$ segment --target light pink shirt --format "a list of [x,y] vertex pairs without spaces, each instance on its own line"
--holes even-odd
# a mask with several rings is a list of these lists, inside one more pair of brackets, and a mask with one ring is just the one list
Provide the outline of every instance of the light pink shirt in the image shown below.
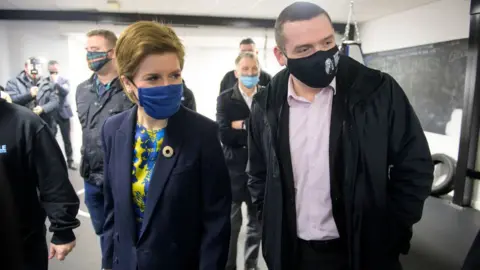
[[335,93],[336,82],[335,78],[330,85],[320,91],[312,102],[296,95],[293,89],[292,77],[290,77],[288,88],[288,103],[290,108],[289,117],[289,138],[296,197],[297,229],[298,237],[305,240],[327,240],[339,238],[338,230],[332,214],[332,204],[330,192],[329,139],[333,97]]

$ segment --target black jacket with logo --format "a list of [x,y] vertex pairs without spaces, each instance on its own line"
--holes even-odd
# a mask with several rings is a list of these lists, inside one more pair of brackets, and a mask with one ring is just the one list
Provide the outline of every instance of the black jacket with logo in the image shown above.
[[110,89],[101,96],[98,95],[96,83],[94,74],[91,78],[78,85],[76,95],[77,112],[82,128],[82,133],[83,137],[81,151],[82,157],[80,167],[80,175],[89,183],[99,185],[103,185],[103,163],[104,155],[102,147],[101,131],[103,124],[107,118],[131,108],[133,104],[122,90],[122,86],[118,78],[114,79],[111,83]]
[[[399,253],[408,253],[413,225],[420,220],[425,199],[429,196],[433,179],[433,166],[427,142],[419,121],[404,92],[392,77],[384,73],[370,69],[345,56],[341,56],[336,80],[337,90],[333,102],[330,136],[330,153],[332,212],[341,237],[347,244],[351,270],[378,270],[397,269]],[[248,187],[263,219],[263,252],[269,270],[295,270],[297,245],[295,195],[289,147],[288,126],[284,123],[288,118],[284,111],[288,108],[287,98],[289,71],[285,69],[276,75],[265,90],[255,96],[253,101],[248,141],[249,149],[249,162],[247,170],[250,177]]]
[[[54,137],[44,122],[36,115],[25,107],[8,103],[0,98],[0,151],[0,163],[3,164],[12,193],[16,215],[19,223],[20,232],[24,242],[23,248],[34,251],[28,247],[38,246],[37,240],[45,242],[44,228],[47,215],[50,222],[50,231],[54,233],[51,242],[57,244],[66,244],[76,239],[72,230],[81,224],[76,217],[79,207],[79,200],[69,180],[68,172],[64,157]],[[30,254],[25,254],[26,258],[30,258]]]

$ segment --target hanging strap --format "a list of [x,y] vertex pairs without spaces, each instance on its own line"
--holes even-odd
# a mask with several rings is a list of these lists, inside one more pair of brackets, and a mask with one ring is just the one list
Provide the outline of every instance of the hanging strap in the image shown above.
[[[355,17],[354,10],[354,0],[350,0],[350,8],[347,22],[344,35],[342,39],[342,45],[344,44],[348,44],[355,43],[359,44],[361,43],[359,29],[357,21]],[[349,40],[350,28],[350,26],[352,22],[352,19],[355,29],[356,33],[356,40],[354,35],[353,40]]]

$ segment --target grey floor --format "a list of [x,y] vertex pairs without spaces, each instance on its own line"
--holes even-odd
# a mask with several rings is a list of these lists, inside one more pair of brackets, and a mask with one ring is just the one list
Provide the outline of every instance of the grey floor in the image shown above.
[[[416,225],[410,255],[401,257],[405,270],[424,270],[428,269],[443,270],[460,270],[461,265],[476,234],[480,227],[480,213],[471,209],[459,209],[451,205],[445,200],[429,198],[426,203],[422,221]],[[71,172],[71,180],[75,188],[79,192],[82,203],[80,208],[81,212],[79,217],[83,225],[75,231],[77,238],[77,246],[64,262],[51,260],[50,270],[93,270],[100,269],[100,252],[98,239],[95,235],[88,217],[88,211],[83,202],[84,197],[82,193],[83,183],[77,172]],[[238,266],[242,266],[243,255],[241,253],[245,236],[244,230],[242,230],[239,242]],[[267,270],[265,264],[262,259],[259,266],[261,270]]]

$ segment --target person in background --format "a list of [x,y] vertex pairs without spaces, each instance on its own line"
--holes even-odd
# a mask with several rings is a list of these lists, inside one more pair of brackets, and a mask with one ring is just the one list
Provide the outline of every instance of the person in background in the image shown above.
[[246,128],[249,116],[253,97],[257,92],[262,90],[263,86],[258,85],[259,81],[260,67],[256,54],[249,52],[241,52],[235,61],[236,66],[235,75],[238,79],[238,83],[231,89],[223,92],[217,99],[217,112],[216,117],[219,128],[220,139],[223,146],[225,158],[230,174],[232,194],[231,217],[231,232],[229,254],[226,270],[235,270],[237,261],[237,246],[238,238],[242,224],[242,214],[241,207],[244,202],[247,206],[247,216],[248,216],[244,255],[244,269],[249,270],[253,270],[257,269],[257,264],[261,238],[261,228],[256,215],[256,209],[251,200],[251,196],[247,188],[248,176],[245,171],[248,157],[247,132]]
[[[220,85],[220,95],[224,91],[226,91],[232,88],[237,84],[238,80],[235,74],[235,69],[226,73],[223,78]],[[251,52],[258,55],[258,49],[257,49],[254,41],[250,38],[246,38],[241,41],[239,49],[240,49],[240,53],[243,52]],[[259,85],[263,86],[267,86],[271,79],[271,75],[261,69],[259,80]]]
[[182,80],[183,86],[182,106],[183,105],[185,107],[191,110],[196,112],[196,103],[194,95],[192,90],[189,89],[186,85],[185,80]]
[[224,270],[227,257],[230,228],[230,210],[231,198],[228,174],[219,140],[215,122],[181,106],[183,84],[181,75],[184,64],[184,47],[171,27],[154,22],[136,22],[125,29],[116,46],[117,66],[124,90],[130,99],[136,104],[134,108],[108,119],[103,126],[103,143],[105,155],[105,234],[103,264],[103,269],[132,270],[174,269],[179,270]]
[[[22,270],[48,270],[48,259],[55,257],[59,260],[64,260],[75,246],[75,236],[72,230],[79,226],[80,222],[76,217],[79,207],[79,200],[69,180],[67,167],[61,151],[54,137],[45,122],[27,108],[6,102],[4,99],[0,99],[0,151],[0,163],[3,167],[3,181],[8,180],[4,185],[9,186],[15,214],[10,217],[18,221],[17,228],[21,239]],[[45,220],[48,215],[50,226],[49,231],[53,233],[49,250],[47,245]],[[1,192],[8,192],[4,187],[0,187]],[[9,246],[9,252],[14,250],[15,246]],[[2,269],[11,269],[5,266],[2,262]],[[15,253],[9,260],[15,259]],[[4,200],[6,194],[1,195]],[[15,231],[10,236],[14,237]]]
[[284,9],[277,18],[275,26],[276,47],[274,53],[280,65],[289,67],[275,76],[265,90],[256,94],[253,101],[248,130],[249,159],[248,172],[250,177],[248,185],[263,225],[263,251],[268,269],[297,270],[346,270],[357,269],[380,270],[402,270],[398,255],[408,253],[414,223],[421,219],[424,202],[430,193],[433,180],[433,165],[427,141],[419,121],[403,90],[392,77],[379,71],[370,69],[345,55],[340,55],[335,40],[335,33],[329,14],[315,3],[295,2]]
[[16,77],[8,81],[5,90],[10,96],[13,102],[14,103],[26,107],[42,118],[47,123],[50,130],[55,134],[56,126],[54,115],[59,105],[59,101],[54,89],[54,85],[42,76],[42,64],[40,59],[36,57],[30,57],[25,63],[24,70]]
[[[78,169],[73,165],[73,154],[70,130],[71,132],[71,126],[70,119],[73,115],[71,107],[67,99],[68,93],[69,95],[70,85],[69,80],[59,75],[59,71],[60,67],[58,62],[54,60],[50,60],[48,64],[48,69],[50,76],[46,79],[54,85],[55,92],[59,99],[59,106],[55,113],[54,117],[56,122],[60,128],[62,139],[64,144],[64,148],[67,159],[67,164],[69,169],[74,170]],[[55,124],[55,131],[54,135],[56,135],[57,128]]]
[[115,50],[114,52],[117,39],[116,35],[111,31],[99,29],[90,31],[87,35],[86,57],[89,68],[93,71],[92,77],[78,85],[76,95],[77,112],[82,128],[83,137],[81,153],[80,175],[84,178],[85,194],[85,203],[89,211],[94,229],[97,235],[101,237],[103,233],[104,216],[103,171],[103,163],[104,153],[102,148],[101,133],[102,126],[106,119],[111,116],[131,108],[133,105],[123,91],[114,62]]

